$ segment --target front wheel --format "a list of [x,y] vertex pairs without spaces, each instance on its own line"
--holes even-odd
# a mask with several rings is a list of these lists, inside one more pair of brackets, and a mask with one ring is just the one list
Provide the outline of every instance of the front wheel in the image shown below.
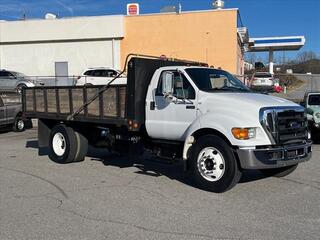
[[19,84],[16,88],[17,91],[20,95],[22,93],[22,89],[28,87],[24,84]]
[[193,179],[200,188],[214,192],[218,193],[227,191],[236,185],[240,179],[242,174],[238,166],[236,158],[230,146],[221,138],[217,136],[213,135],[207,135],[197,140],[194,146],[192,151],[191,164],[191,174]]
[[296,164],[294,165],[280,168],[268,169],[264,169],[258,170],[266,176],[269,177],[271,176],[276,177],[284,177],[292,173],[298,166],[298,164]]

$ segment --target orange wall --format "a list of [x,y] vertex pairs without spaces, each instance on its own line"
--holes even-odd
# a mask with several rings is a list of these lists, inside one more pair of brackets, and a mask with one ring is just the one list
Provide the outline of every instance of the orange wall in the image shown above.
[[220,67],[233,73],[237,73],[237,10],[227,10],[217,11],[217,10],[198,12],[190,12],[178,14],[174,13],[133,16],[125,16],[125,36],[121,43],[121,64],[123,65],[126,55],[130,53],[135,53],[159,56],[163,54],[170,58],[179,58],[204,62],[215,67]]

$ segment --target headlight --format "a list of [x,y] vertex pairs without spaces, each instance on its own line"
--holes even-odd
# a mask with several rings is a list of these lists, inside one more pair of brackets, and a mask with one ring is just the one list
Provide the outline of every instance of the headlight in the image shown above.
[[315,116],[316,118],[320,118],[320,112],[319,112],[315,114]]
[[254,138],[256,135],[256,129],[254,128],[232,128],[232,133],[235,138],[239,140],[246,140],[252,138]]

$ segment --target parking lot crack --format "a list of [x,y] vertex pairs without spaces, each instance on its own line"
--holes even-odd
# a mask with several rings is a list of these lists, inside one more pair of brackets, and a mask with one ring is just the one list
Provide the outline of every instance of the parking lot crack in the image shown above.
[[[57,208],[65,212],[68,212],[79,217],[87,220],[105,223],[111,223],[121,225],[130,226],[137,229],[147,232],[150,232],[162,234],[169,234],[179,236],[199,237],[210,239],[214,239],[214,237],[209,235],[203,234],[186,232],[166,231],[150,228],[149,228],[131,223],[115,220],[104,219],[95,217],[88,216],[73,210],[65,209],[60,206]],[[222,239],[224,238],[220,238],[218,239]]]
[[40,176],[38,176],[34,174],[29,173],[21,170],[8,168],[2,167],[0,167],[2,169],[3,169],[14,172],[21,173],[28,176],[35,178],[47,183],[55,188],[62,194],[64,198],[68,199],[68,196],[63,189],[56,184],[51,181],[44,178]]
[[311,184],[305,182],[301,182],[297,180],[286,178],[278,178],[285,181],[287,181],[301,185],[308,186],[318,190],[320,190],[320,187],[315,186]]

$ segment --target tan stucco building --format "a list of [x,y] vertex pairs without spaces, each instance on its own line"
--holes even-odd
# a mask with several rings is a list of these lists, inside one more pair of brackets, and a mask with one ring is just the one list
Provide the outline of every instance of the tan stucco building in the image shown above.
[[0,69],[5,69],[18,71],[30,76],[59,76],[56,66],[62,63],[69,76],[81,74],[84,69],[91,67],[113,67],[119,69],[123,67],[125,57],[130,53],[134,53],[158,56],[164,55],[169,58],[178,58],[206,62],[210,65],[224,69],[239,75],[243,73],[243,48],[246,34],[242,34],[244,29],[239,22],[240,17],[238,9],[223,9],[219,10],[198,11],[175,13],[165,13],[130,16],[117,15],[111,16],[80,17],[47,19],[33,19],[21,21],[0,21]]
[[223,9],[221,10],[195,11],[191,12],[152,14],[148,15],[126,16],[124,20],[125,24],[125,36],[121,43],[121,62],[123,63],[128,53],[141,53],[149,55],[159,56],[164,55],[169,58],[179,58],[205,62],[216,67],[220,67],[235,74],[243,74],[243,57],[244,53],[243,48],[243,42],[238,32],[239,13],[237,9]]

